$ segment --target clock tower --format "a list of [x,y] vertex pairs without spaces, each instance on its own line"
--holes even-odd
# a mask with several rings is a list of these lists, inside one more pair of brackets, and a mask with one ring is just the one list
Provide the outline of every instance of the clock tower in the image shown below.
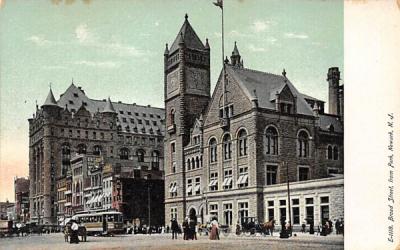
[[[210,49],[207,38],[205,44],[203,44],[193,29],[188,20],[188,16],[185,14],[185,20],[176,38],[170,48],[166,45],[164,56],[164,94],[166,118],[166,130],[164,150],[165,150],[165,197],[166,215],[169,213],[170,209],[176,211],[178,221],[182,221],[186,213],[185,169],[183,149],[189,142],[190,138],[190,131],[195,121],[203,112],[207,106],[210,100]],[[166,221],[172,219],[167,216]]]

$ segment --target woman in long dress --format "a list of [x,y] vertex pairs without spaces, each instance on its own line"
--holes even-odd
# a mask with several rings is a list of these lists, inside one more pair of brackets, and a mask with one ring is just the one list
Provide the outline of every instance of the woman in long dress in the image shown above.
[[211,222],[211,230],[210,237],[209,235],[210,240],[219,240],[219,227],[218,222],[216,218],[214,218]]

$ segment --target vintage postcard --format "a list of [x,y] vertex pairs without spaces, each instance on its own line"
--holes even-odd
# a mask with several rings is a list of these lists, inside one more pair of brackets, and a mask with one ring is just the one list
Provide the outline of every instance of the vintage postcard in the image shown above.
[[40,0],[36,1],[0,0],[0,249],[265,249],[400,249],[400,199],[398,162],[400,90],[399,85],[400,1],[283,0],[154,0]]

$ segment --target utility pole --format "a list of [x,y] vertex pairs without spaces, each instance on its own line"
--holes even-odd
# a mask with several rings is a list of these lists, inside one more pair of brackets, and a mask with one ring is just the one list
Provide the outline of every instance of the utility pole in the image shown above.
[[[147,187],[148,195],[148,217],[149,231],[150,235],[151,233],[151,209],[150,204],[151,206],[150,199],[150,185],[151,185],[149,181]],[[146,180],[148,181],[150,180]]]
[[286,162],[283,163],[286,164],[287,180],[287,188],[288,200],[289,218],[288,223],[289,221],[289,228],[290,236],[292,236],[292,229],[291,212],[291,206],[290,193],[289,176],[289,170],[288,163]]

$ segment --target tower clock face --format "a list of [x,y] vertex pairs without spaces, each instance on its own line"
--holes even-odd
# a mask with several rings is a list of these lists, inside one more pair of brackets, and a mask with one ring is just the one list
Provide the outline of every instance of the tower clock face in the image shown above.
[[208,76],[207,71],[203,69],[189,68],[186,69],[187,83],[187,91],[190,93],[202,95],[206,94],[207,90],[208,80],[207,82]]
[[167,98],[169,98],[179,94],[179,75],[178,68],[167,75]]

